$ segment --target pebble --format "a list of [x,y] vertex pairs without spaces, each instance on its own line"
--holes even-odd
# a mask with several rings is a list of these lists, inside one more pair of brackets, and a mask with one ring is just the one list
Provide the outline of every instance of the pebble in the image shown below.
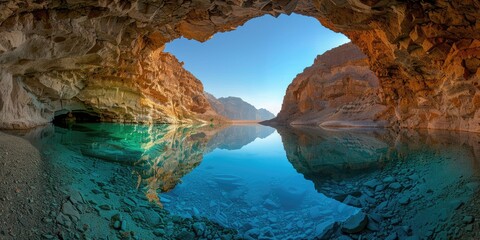
[[278,204],[269,199],[267,199],[266,201],[265,199],[264,205],[266,208],[271,209],[275,209],[281,207]]
[[406,196],[402,196],[404,197],[401,197],[398,201],[400,204],[405,205],[409,204],[410,200],[410,198]]
[[456,210],[460,209],[464,204],[464,202],[462,201],[453,201],[452,204],[453,208]]
[[171,200],[167,198],[162,196],[161,198],[160,196],[160,201],[163,203],[170,203],[171,201]]
[[76,190],[72,191],[69,197],[69,200],[74,204],[85,203],[85,201],[82,195],[79,191],[74,191]]
[[76,209],[69,200],[62,205],[62,213],[68,216],[70,216],[75,219],[80,219],[80,215],[78,211]]
[[97,194],[99,194],[103,192],[97,189],[93,189],[92,191],[91,189],[92,193]]
[[121,227],[120,228],[122,231],[126,231],[127,225],[127,221],[125,220],[124,219],[121,223]]
[[470,215],[466,215],[468,216],[464,216],[463,221],[462,219],[463,223],[468,224],[473,223],[474,221],[474,217]]
[[466,231],[468,232],[472,232],[473,230],[473,224],[468,224],[465,228]]
[[186,230],[182,230],[176,237],[178,239],[195,239],[195,234],[191,232]]
[[193,224],[193,229],[197,237],[198,236],[203,236],[203,235],[205,231],[206,226],[205,223],[201,222],[197,222]]
[[132,207],[135,207],[136,205],[136,203],[130,199],[128,198],[124,198],[123,201],[124,203]]
[[121,227],[121,222],[117,220],[118,221],[115,221],[113,225],[114,229],[115,229],[119,230]]
[[157,229],[153,231],[153,234],[158,237],[161,237],[165,235],[165,233],[166,235],[165,230],[161,229]]
[[55,237],[52,235],[48,234],[44,234],[41,236],[45,239],[52,239]]
[[390,183],[395,182],[395,178],[391,176],[388,176],[386,177],[382,180],[384,183]]
[[382,183],[380,181],[376,179],[371,179],[373,180],[370,180],[364,183],[363,185],[369,187],[373,189],[376,189],[374,188]]
[[348,195],[343,202],[344,203],[351,206],[358,207],[362,207],[362,205],[359,199],[354,197],[350,195]]
[[104,205],[100,205],[99,208],[103,210],[110,210],[113,208],[111,206],[107,204],[102,204]]
[[390,234],[387,238],[386,236],[385,240],[397,240],[398,239],[397,234],[398,233],[394,233]]
[[199,216],[200,214],[199,210],[195,207],[193,207],[193,212],[194,216]]
[[402,187],[402,185],[400,183],[396,182],[392,183],[389,185],[389,188],[397,191],[401,189]]
[[251,229],[246,232],[245,231],[244,238],[247,239],[258,239],[258,238],[260,235],[260,230],[258,228],[254,228],[252,229]]

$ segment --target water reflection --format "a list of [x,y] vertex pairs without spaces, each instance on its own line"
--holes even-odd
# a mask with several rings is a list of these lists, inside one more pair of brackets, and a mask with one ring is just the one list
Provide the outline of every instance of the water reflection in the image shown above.
[[[472,214],[462,210],[461,206],[473,199],[478,189],[478,169],[480,138],[478,134],[443,131],[423,131],[403,130],[397,133],[389,130],[329,130],[305,127],[278,129],[283,141],[288,158],[294,167],[308,179],[313,181],[318,191],[347,204],[360,208],[370,215],[368,231],[363,235],[383,238],[393,234],[399,237],[405,237],[413,235],[423,238],[445,239],[449,236],[469,234],[463,231],[466,225],[457,219]],[[451,228],[459,230],[447,231]]]
[[[25,137],[34,141],[56,170],[55,174],[71,188],[76,189],[98,205],[106,204],[126,214],[128,220],[144,227],[142,216],[152,216],[156,210],[140,203],[144,199],[163,206],[170,212],[187,218],[204,217],[228,227],[235,228],[246,238],[307,239],[319,236],[333,238],[346,234],[333,222],[341,222],[361,210],[368,215],[368,225],[358,233],[349,236],[358,238],[359,234],[368,239],[394,237],[402,238],[413,237],[443,239],[451,237],[475,238],[476,225],[462,219],[470,216],[477,217],[471,206],[479,206],[476,201],[479,188],[478,170],[480,134],[441,131],[422,131],[404,130],[399,132],[377,129],[364,129],[332,130],[308,127],[278,128],[278,135],[271,127],[257,126],[199,126],[92,124],[77,124],[68,129],[50,126],[25,133]],[[109,237],[99,228],[89,236]],[[153,238],[151,232],[145,231],[143,238]],[[103,218],[112,217],[103,215],[104,209],[97,209]],[[175,230],[168,236],[176,236]]]

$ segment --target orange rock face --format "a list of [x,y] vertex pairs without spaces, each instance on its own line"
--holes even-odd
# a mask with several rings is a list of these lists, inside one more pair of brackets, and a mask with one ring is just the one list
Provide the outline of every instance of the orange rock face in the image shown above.
[[280,123],[336,126],[389,126],[389,121],[384,116],[388,111],[382,98],[378,79],[368,67],[368,58],[354,45],[350,43],[333,49],[316,58],[313,65],[307,68],[295,78],[288,88],[283,103],[281,111],[273,122]]
[[[351,0],[262,1],[258,0],[218,1],[195,0],[177,1],[135,0],[130,1],[86,0],[65,1],[29,0],[15,0],[0,2],[0,127],[26,127],[40,124],[50,120],[55,113],[70,105],[101,113],[108,108],[108,118],[125,119],[131,113],[141,112],[140,108],[153,103],[139,104],[132,110],[130,102],[124,109],[111,110],[124,105],[122,101],[91,100],[88,93],[82,95],[83,89],[103,81],[102,87],[107,88],[109,92],[128,88],[132,94],[142,95],[166,70],[160,52],[165,43],[181,36],[204,41],[217,32],[232,30],[250,19],[266,14],[297,13],[317,18],[324,26],[347,35],[368,57],[370,68],[378,76],[385,103],[394,118],[389,123],[400,127],[441,128],[474,131],[480,131],[479,91],[480,39],[480,5],[474,0],[405,1]],[[156,103],[155,113],[147,117],[174,122],[192,118],[204,109],[203,100],[192,95],[191,88],[174,88],[149,90],[146,98]],[[172,86],[180,86],[182,80],[171,77]],[[166,105],[165,97],[170,100],[173,95],[177,97]]]

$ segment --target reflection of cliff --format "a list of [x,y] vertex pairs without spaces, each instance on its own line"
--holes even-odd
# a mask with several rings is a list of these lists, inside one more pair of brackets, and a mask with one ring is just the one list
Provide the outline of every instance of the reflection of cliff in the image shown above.
[[282,128],[280,127],[276,129],[282,137],[287,157],[297,171],[305,175],[306,178],[313,180],[340,177],[352,173],[369,170],[378,167],[384,155],[387,151],[388,145],[378,139],[372,134],[364,134],[354,131],[329,131],[313,127],[293,127]]
[[[416,236],[420,239],[450,239],[446,233],[434,233],[432,229],[449,228],[462,221],[462,217],[471,214],[471,210],[462,206],[469,206],[478,199],[478,191],[480,184],[478,179],[479,161],[479,147],[480,135],[476,134],[441,131],[423,131],[403,130],[399,132],[370,130],[366,131],[352,129],[331,131],[312,128],[284,128],[278,130],[282,137],[288,158],[294,167],[308,179],[314,182],[317,191],[344,203],[362,209],[368,216],[386,216],[380,219],[369,218],[367,228],[373,231],[362,231],[362,238],[373,239],[376,232],[397,232],[399,240],[411,236]],[[409,234],[396,227],[406,225],[411,227]],[[455,221],[438,221],[438,219],[458,219]],[[336,239],[335,235],[323,237],[327,239]],[[464,239],[474,239],[464,235]]]
[[141,147],[144,150],[140,161],[136,163],[136,172],[138,175],[138,184],[144,187],[148,198],[152,201],[159,203],[158,190],[165,192],[171,190],[179,183],[181,178],[193,170],[202,160],[204,154],[217,148],[233,149],[237,149],[253,141],[258,137],[263,138],[273,133],[274,129],[258,125],[259,126],[244,126],[216,127],[204,126],[200,127],[184,126],[180,127],[176,126],[171,126],[159,128],[154,126],[141,133],[143,135]]
[[442,131],[427,131],[403,130],[398,133],[381,129],[362,130],[358,129],[340,130],[330,130],[306,126],[302,127],[276,127],[281,136],[288,159],[297,171],[301,173],[316,184],[320,184],[327,179],[336,179],[346,177],[356,177],[380,168],[385,168],[389,163],[407,158],[420,152],[430,151],[436,153],[447,150],[462,149],[470,152],[474,159],[480,158],[480,149],[477,144],[480,140],[480,136],[476,134]]
[[227,128],[222,131],[215,134],[212,138],[208,143],[209,149],[213,149],[217,148],[231,150],[239,149],[248,144],[252,142],[257,138],[261,138],[262,139],[267,137],[275,131],[274,128],[257,125],[235,125]]
[[[142,145],[144,152],[139,163],[136,171],[138,175],[138,183],[144,186],[148,199],[159,202],[157,190],[164,192],[171,190],[176,186],[182,177],[194,169],[203,160],[203,153],[208,140],[208,128],[178,127],[174,126],[170,126],[162,129],[162,131],[155,133],[155,137],[146,138]],[[152,134],[155,130],[152,127],[148,132]]]

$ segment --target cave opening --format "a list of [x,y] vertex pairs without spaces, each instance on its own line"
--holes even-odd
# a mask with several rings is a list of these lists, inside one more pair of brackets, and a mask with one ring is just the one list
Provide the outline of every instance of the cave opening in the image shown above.
[[265,15],[250,20],[235,30],[216,34],[210,39],[202,43],[195,40],[180,38],[166,44],[165,51],[173,55],[184,64],[184,68],[189,71],[203,83],[204,90],[217,98],[238,97],[258,108],[264,108],[276,115],[280,111],[285,93],[292,80],[307,67],[311,66],[316,56],[351,41],[342,33],[336,33],[325,27],[315,18],[297,14],[287,15],[283,14],[277,17]]
[[69,125],[76,123],[93,123],[100,122],[101,118],[97,113],[91,111],[81,110],[75,110],[71,111],[65,110],[61,110],[56,112],[52,122],[54,125],[62,127],[69,127]]

